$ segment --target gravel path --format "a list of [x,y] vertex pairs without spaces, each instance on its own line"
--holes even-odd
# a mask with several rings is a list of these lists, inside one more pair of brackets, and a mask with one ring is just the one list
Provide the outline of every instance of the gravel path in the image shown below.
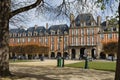
[[[28,62],[15,63],[10,64],[10,69],[12,73],[16,75],[17,76],[15,76],[8,78],[3,78],[5,79],[0,78],[0,80],[114,80],[114,72],[102,71],[95,70],[89,69],[72,68],[65,67],[63,68],[56,67],[56,60],[48,60],[41,62],[42,61]],[[65,62],[66,64],[78,62],[79,61],[71,61],[69,60]]]

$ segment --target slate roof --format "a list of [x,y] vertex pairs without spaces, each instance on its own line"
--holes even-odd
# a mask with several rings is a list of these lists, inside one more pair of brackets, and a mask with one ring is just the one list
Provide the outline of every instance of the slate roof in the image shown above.
[[37,26],[39,27],[34,28],[36,27],[31,27],[27,29],[27,32],[33,32],[31,33],[36,32],[44,34],[46,30],[44,26]]
[[33,36],[34,32],[35,32],[39,33],[36,35],[44,35],[46,33],[51,34],[51,31],[55,31],[55,34],[57,34],[58,29],[61,35],[62,34],[64,33],[62,32],[67,32],[68,33],[69,32],[69,28],[68,28],[67,24],[62,24],[60,25],[53,25],[48,28],[50,29],[47,29],[43,26],[31,27],[27,29],[28,30],[17,28],[19,29],[10,29],[10,33],[26,33],[27,36],[29,31],[30,32],[31,32]]
[[56,34],[59,29],[60,33],[60,34],[64,34],[62,33],[67,32],[68,34],[69,30],[68,25],[66,24],[63,24],[59,25],[54,25],[50,26],[50,28],[48,30],[49,35],[51,31],[55,31]]
[[95,20],[92,15],[93,14],[87,13],[83,14],[80,14],[76,17],[75,22],[76,26],[80,26],[81,21],[82,22],[86,22],[86,26],[90,26],[91,25],[91,21],[95,21]]
[[18,33],[20,31],[17,29],[10,29],[10,33]]
[[101,29],[105,31],[113,31],[111,30],[116,31],[117,27],[115,24],[117,24],[120,22],[118,21],[114,22],[116,23],[111,25],[113,26],[111,27],[109,27],[110,25],[108,22],[108,28],[106,25],[106,21],[105,21],[101,23]]

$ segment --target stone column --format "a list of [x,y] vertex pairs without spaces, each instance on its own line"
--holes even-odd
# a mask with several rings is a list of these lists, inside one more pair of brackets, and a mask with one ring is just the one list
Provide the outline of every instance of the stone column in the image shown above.
[[39,60],[39,54],[37,52],[36,56]]
[[80,55],[80,50],[78,49],[76,49],[76,59],[79,59]]
[[25,54],[26,59],[28,59],[28,54]]
[[89,58],[92,58],[91,51],[91,49],[89,48],[87,48],[87,54]]
[[48,56],[49,60],[51,57],[51,52],[49,51]]
[[53,52],[55,53],[55,59],[57,56],[57,52]]
[[72,56],[71,49],[69,49],[69,58],[70,60]]

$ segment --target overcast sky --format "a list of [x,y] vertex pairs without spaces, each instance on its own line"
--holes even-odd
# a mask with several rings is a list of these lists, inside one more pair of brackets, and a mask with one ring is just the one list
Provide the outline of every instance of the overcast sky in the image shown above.
[[[49,26],[54,25],[56,25],[59,24],[57,25],[62,24],[68,24],[68,27],[70,23],[69,22],[69,18],[63,18],[53,19],[55,20],[51,19],[53,20],[48,20],[47,17],[49,16],[46,16],[36,15],[35,9],[31,9],[33,10],[28,11],[29,15],[27,15],[28,19],[25,23],[18,22],[20,26],[24,26],[28,28],[29,27],[33,27],[35,25],[41,26],[45,26],[47,22]],[[94,11],[92,13],[95,19],[97,19],[95,18],[99,15],[102,16],[102,21],[106,20],[105,19],[105,16],[113,16],[114,15],[116,10],[117,10],[118,3],[116,3],[116,9],[115,7],[113,12],[112,13],[109,7],[103,12],[99,9],[95,7],[94,6]],[[10,28],[17,28],[14,26],[10,25]],[[56,2],[57,3],[53,5],[55,5],[58,3]],[[86,13],[86,11],[83,12]],[[58,0],[54,0],[56,1]],[[90,3],[89,5],[91,5]]]

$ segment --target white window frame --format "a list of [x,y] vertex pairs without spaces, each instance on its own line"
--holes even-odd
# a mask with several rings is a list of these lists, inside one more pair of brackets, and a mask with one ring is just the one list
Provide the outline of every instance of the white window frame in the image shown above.
[[32,41],[31,40],[31,38],[28,38],[28,42]]

